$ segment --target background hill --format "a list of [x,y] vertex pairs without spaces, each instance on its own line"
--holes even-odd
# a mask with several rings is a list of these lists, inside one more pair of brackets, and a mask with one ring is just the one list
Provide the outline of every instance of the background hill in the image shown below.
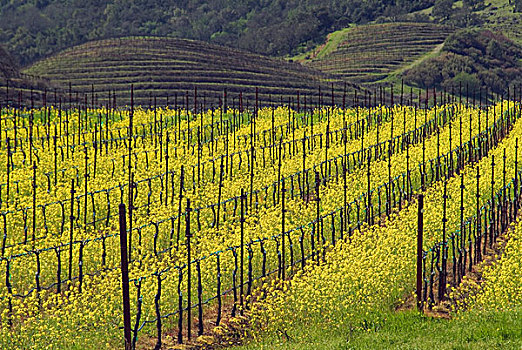
[[[474,86],[489,84],[496,92],[505,91],[507,85],[518,83],[521,59],[517,50],[512,48],[522,44],[522,0],[326,0],[255,1],[251,0],[188,1],[140,0],[0,0],[0,42],[10,54],[9,58],[0,62],[0,73],[14,82],[21,77],[18,67],[28,74],[19,85],[24,90],[51,87],[51,83],[67,90],[69,82],[81,93],[92,91],[92,85],[102,95],[109,90],[115,90],[117,96],[128,96],[128,84],[135,83],[140,101],[144,103],[153,95],[166,97],[197,87],[210,97],[230,85],[232,93],[242,91],[251,97],[254,84],[261,87],[263,95],[286,99],[292,91],[328,90],[329,82],[345,81],[370,86],[398,83],[404,78],[409,86],[445,88],[458,82],[466,82]],[[449,49],[450,34],[461,32],[471,31],[466,40],[476,49],[486,40],[483,36],[502,38],[495,41],[502,52],[500,56],[487,62],[474,59],[472,50],[455,53]],[[454,67],[455,72],[432,83],[422,72],[431,72],[456,54],[466,58],[466,63]],[[250,55],[246,51],[297,61],[305,67]],[[141,44],[135,36],[163,38],[169,47],[160,47],[148,38]],[[171,41],[176,38],[197,39],[199,44],[187,45],[188,41]],[[93,56],[101,68],[100,72],[87,63]],[[97,41],[133,36],[135,40]],[[214,55],[218,62],[214,65],[208,55]],[[160,63],[157,69],[151,66],[152,60]],[[245,51],[229,51],[223,47],[239,49]],[[335,84],[336,91],[341,91],[342,84]],[[0,82],[0,91],[5,88],[6,82]],[[114,47],[107,47],[107,43],[118,44]],[[263,96],[265,102],[271,98]]]
[[352,26],[329,34],[327,40],[320,46],[292,58],[308,66],[336,76],[340,79],[345,79],[368,86],[398,84],[403,78],[409,87],[445,89],[449,91],[460,85],[469,87],[470,92],[483,86],[496,93],[507,93],[508,86],[519,85],[521,81],[522,63],[522,1],[498,0],[466,0],[462,1],[444,0],[436,0],[432,7],[398,16],[381,16],[374,23]]
[[[128,37],[120,39],[110,39],[91,42],[71,48],[39,62],[27,69],[26,73],[44,77],[57,84],[65,87],[71,82],[72,90],[83,94],[90,94],[93,88],[101,101],[106,100],[110,92],[115,92],[119,105],[129,103],[129,86],[134,83],[135,91],[135,103],[147,105],[152,102],[152,97],[160,98],[160,103],[165,103],[168,95],[171,103],[177,95],[179,103],[183,104],[187,91],[192,104],[195,87],[200,98],[198,103],[212,103],[217,104],[225,88],[229,94],[229,106],[242,93],[246,103],[247,98],[253,104],[257,87],[259,91],[259,99],[262,104],[286,102],[290,99],[296,99],[298,90],[301,96],[318,96],[320,87],[325,103],[331,102],[332,83],[336,93],[337,103],[341,103],[344,84],[327,75],[298,64],[203,42],[183,39],[143,37]],[[352,94],[354,86],[348,85],[348,92]]]
[[44,56],[50,55],[68,47],[98,39],[135,35],[167,36],[202,40],[270,55],[286,55],[308,50],[316,44],[322,42],[329,32],[343,28],[352,23],[364,23],[372,21],[381,16],[396,16],[430,7],[434,4],[434,0],[291,0],[287,1],[271,0],[256,1],[252,0],[226,0],[214,1],[198,0],[176,1],[152,0],[147,1],[139,0],[0,0],[0,40],[22,65],[26,65]]
[[388,24],[367,25],[359,26],[340,32],[337,39],[327,52],[313,58],[305,59],[301,62],[306,65],[328,73],[334,74],[340,78],[360,83],[367,83],[382,82],[390,75],[406,67],[423,56],[440,50],[440,46],[453,30],[451,27],[427,23],[386,23]]

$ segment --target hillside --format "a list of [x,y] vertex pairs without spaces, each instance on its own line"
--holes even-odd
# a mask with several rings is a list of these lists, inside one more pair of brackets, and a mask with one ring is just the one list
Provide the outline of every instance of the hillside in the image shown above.
[[37,104],[43,102],[43,96],[46,90],[54,90],[54,87],[50,85],[50,82],[41,78],[21,73],[19,68],[12,56],[0,45],[0,104],[5,105],[7,100],[9,104],[17,104],[21,98],[21,102],[29,106],[31,91],[33,94],[33,101]]
[[111,0],[107,1],[95,0],[0,0],[0,40],[22,65],[30,64],[41,58],[54,54],[66,48],[94,40],[126,36],[165,36],[201,40],[269,55],[286,55],[310,48],[323,41],[329,32],[343,28],[352,23],[366,23],[384,15],[401,14],[419,10],[433,5],[434,0],[398,0],[393,2],[385,0],[292,0],[286,1],[266,0],[262,1],[238,0],[207,1],[203,0],[177,1],[151,0]]
[[[259,100],[263,104],[296,98],[298,90],[301,95],[318,95],[320,86],[326,103],[330,101],[332,81],[329,76],[297,64],[202,42],[182,39],[129,37],[121,39],[111,39],[92,42],[75,47],[39,62],[25,70],[25,73],[42,76],[59,85],[66,86],[71,83],[73,91],[90,94],[93,87],[100,99],[108,98],[109,91],[115,91],[119,105],[128,104],[130,83],[135,85],[135,103],[148,105],[151,101],[151,97],[158,97],[163,104],[168,96],[172,101],[176,95],[183,100],[187,91],[191,99],[196,88],[201,102],[217,104],[226,88],[230,96],[229,105],[240,93],[253,104],[256,86],[259,90]],[[334,84],[339,104],[344,85],[338,81]]]
[[437,51],[446,38],[453,30],[449,27],[426,23],[388,23],[359,26],[343,31],[340,38],[336,38],[337,42],[334,48],[330,47],[328,54],[318,54],[316,58],[309,58],[302,61],[304,65],[359,83],[375,83],[383,80],[392,74],[403,69],[424,56]]
[[17,74],[19,69],[16,64],[14,60],[3,47],[0,46],[0,76],[3,78],[9,78]]
[[522,47],[501,34],[496,34],[488,30],[462,30],[450,35],[445,42],[440,54],[425,60],[418,65],[404,72],[404,82],[423,88],[433,88],[450,90],[459,86],[467,87],[466,90],[475,91],[482,87],[499,94],[507,93],[509,86],[519,86],[522,82]]
[[508,38],[519,44],[522,44],[522,0],[478,0],[454,1],[440,0],[439,5],[422,11],[431,15],[431,19],[446,24],[462,28],[486,29],[496,33],[502,32]]

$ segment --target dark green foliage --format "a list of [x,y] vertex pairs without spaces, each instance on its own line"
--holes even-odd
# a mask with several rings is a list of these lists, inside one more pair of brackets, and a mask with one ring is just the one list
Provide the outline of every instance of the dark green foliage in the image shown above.
[[24,65],[68,47],[88,41],[102,38],[137,35],[172,36],[214,42],[270,55],[283,55],[296,52],[297,48],[306,49],[312,45],[322,41],[328,32],[346,27],[350,23],[365,23],[381,16],[393,16],[433,6],[434,0],[348,0],[344,1],[330,0],[291,0],[287,1],[273,0],[226,0],[214,1],[192,0],[183,1],[149,0],[0,0],[0,42],[6,43],[6,48]]
[[514,3],[514,12],[522,12],[522,0],[515,0],[513,1]]
[[470,96],[477,91],[478,91],[481,85],[477,74],[472,74],[465,72],[461,71],[454,76],[450,81],[450,86],[446,87],[454,86],[465,87]]
[[510,85],[522,83],[522,66],[520,62],[522,55],[522,49],[504,36],[495,34],[489,31],[463,30],[449,36],[445,42],[443,50],[440,56],[425,61],[421,64],[405,72],[404,77],[406,82],[425,88],[444,88],[449,90],[460,85],[469,87],[470,92],[482,87],[487,87],[496,93],[505,93]]
[[445,20],[449,19],[452,13],[453,7],[453,0],[436,0],[436,1],[432,10],[432,15],[436,18],[443,20]]
[[462,28],[483,25],[484,20],[478,12],[486,8],[484,0],[463,0],[462,6],[453,7],[454,0],[436,0],[432,12],[432,16],[439,22]]
[[13,59],[1,45],[0,47],[0,75],[4,78],[9,78],[18,74],[18,68]]
[[463,5],[468,7],[474,11],[477,11],[481,10],[485,8],[485,4],[484,0],[463,0]]

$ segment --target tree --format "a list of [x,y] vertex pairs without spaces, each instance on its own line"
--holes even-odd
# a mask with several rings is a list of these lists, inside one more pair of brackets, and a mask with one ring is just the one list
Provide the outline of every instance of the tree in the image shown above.
[[477,11],[481,10],[485,8],[485,5],[484,0],[463,0],[464,7],[465,6],[469,8],[473,11]]
[[464,95],[467,91],[470,95],[478,90],[481,85],[480,81],[477,77],[476,74],[472,74],[464,72],[460,72],[453,78],[444,82],[443,86],[448,90],[452,88],[461,86],[464,88],[463,91]]
[[443,21],[449,19],[452,13],[453,7],[453,1],[451,0],[437,0],[434,5],[432,10],[432,14],[434,17]]
[[517,12],[522,12],[522,0],[514,0],[514,10],[512,11]]

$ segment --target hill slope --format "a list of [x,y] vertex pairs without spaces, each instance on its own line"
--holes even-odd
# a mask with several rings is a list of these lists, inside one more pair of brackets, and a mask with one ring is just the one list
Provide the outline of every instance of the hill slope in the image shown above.
[[[26,69],[26,73],[43,76],[55,83],[66,87],[70,81],[73,91],[89,94],[93,86],[100,98],[107,98],[110,91],[115,91],[119,105],[129,103],[129,94],[130,84],[134,84],[136,103],[148,105],[151,101],[151,97],[158,97],[164,103],[168,95],[172,100],[175,95],[184,97],[187,92],[192,97],[194,89],[197,88],[198,96],[205,98],[206,102],[217,103],[225,88],[231,95],[229,102],[241,92],[245,99],[253,100],[258,86],[260,103],[278,102],[296,97],[297,91],[302,95],[318,95],[319,86],[329,97],[332,83],[327,75],[297,64],[202,42],[181,39],[128,37],[120,39],[111,39],[83,44],[41,61]],[[335,91],[340,95],[344,86],[339,81],[334,84]]]
[[343,37],[335,48],[329,48],[330,52],[323,55],[318,55],[319,59],[310,59],[302,61],[303,64],[330,74],[360,83],[372,83],[386,79],[391,74],[405,68],[412,63],[436,50],[443,43],[445,39],[453,30],[448,27],[426,23],[390,23],[384,24],[358,26],[343,32]]
[[450,90],[460,86],[465,87],[470,93],[474,93],[480,88],[487,88],[491,91],[500,94],[507,93],[510,86],[519,87],[522,82],[522,46],[517,44],[500,34],[496,34],[488,30],[461,30],[451,35],[445,42],[440,55],[426,59],[418,65],[406,71],[403,76],[406,83],[425,88],[433,88]]
[[41,78],[28,75],[21,73],[13,58],[4,48],[0,46],[0,104],[4,105],[7,103],[13,105],[20,103],[27,105],[29,105],[31,92],[33,93],[33,101],[37,104],[43,102],[43,95],[45,94],[45,90],[52,90],[54,89],[47,80]]
[[[484,19],[484,23],[483,27],[488,28],[495,32],[501,31],[510,39],[522,46],[522,1],[518,0],[517,1],[495,0],[489,0],[490,6],[486,7],[480,14]],[[514,11],[513,6],[517,8],[517,12]]]
[[164,36],[195,39],[239,48],[270,55],[286,55],[321,42],[327,33],[345,27],[350,23],[365,23],[385,14],[406,13],[431,6],[435,0],[343,0],[289,0],[285,1],[273,0],[256,1],[248,0],[229,0],[211,1],[201,0],[179,1],[151,0],[88,0],[0,0],[0,40],[22,65],[30,64],[41,58],[58,52],[68,47],[94,40],[133,35]]

